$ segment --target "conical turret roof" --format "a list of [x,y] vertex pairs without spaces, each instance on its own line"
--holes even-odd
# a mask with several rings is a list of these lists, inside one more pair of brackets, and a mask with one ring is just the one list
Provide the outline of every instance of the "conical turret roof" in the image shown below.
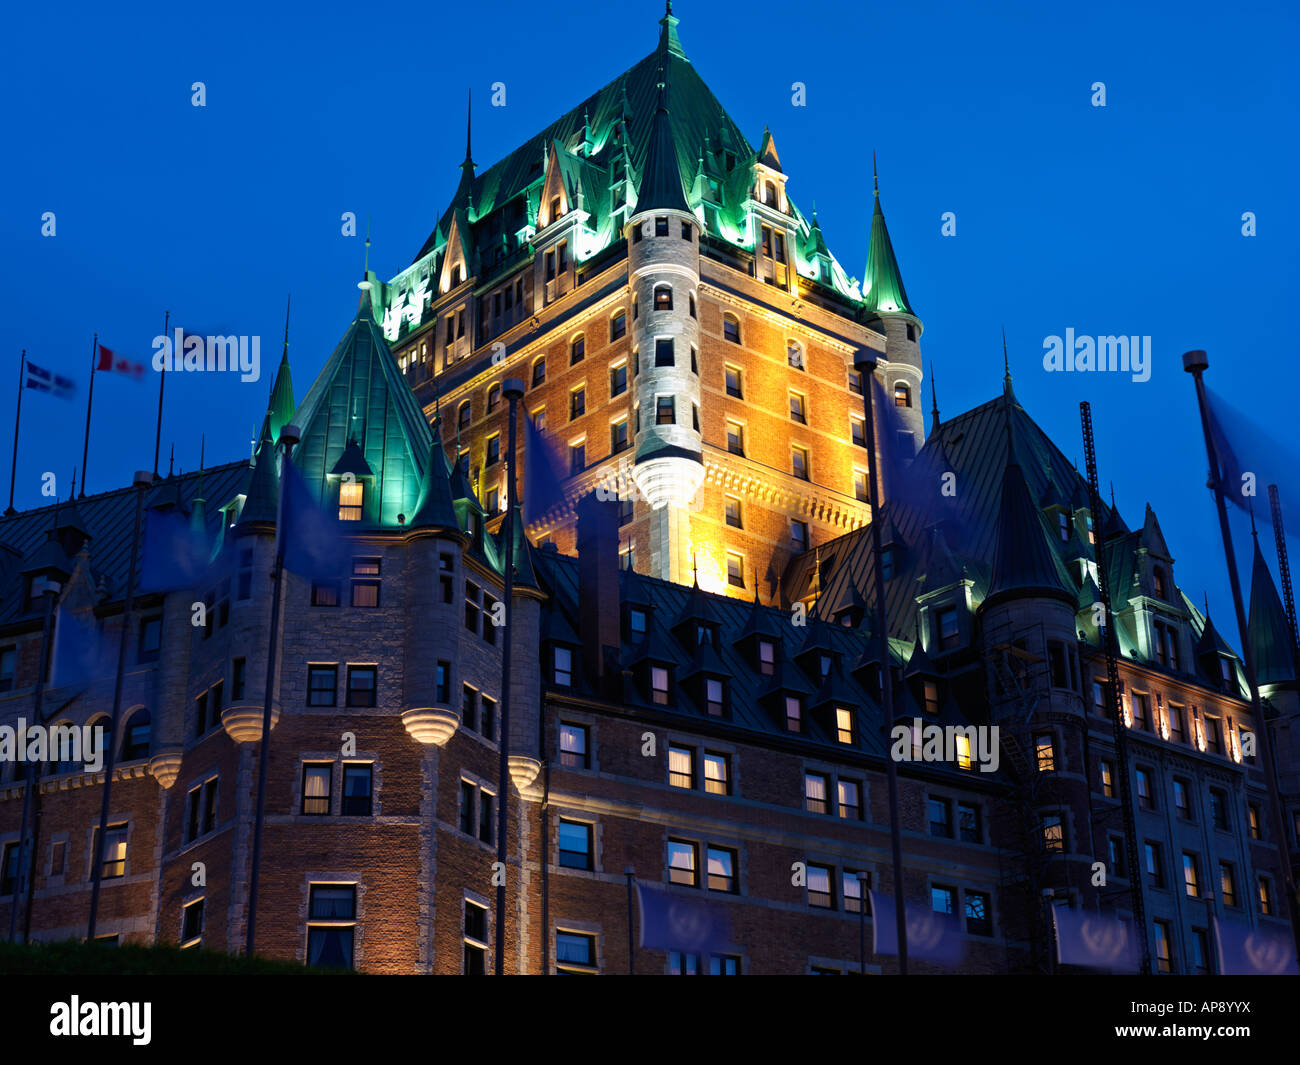
[[877,188],[875,195],[873,215],[870,232],[868,256],[863,286],[863,299],[867,311],[879,315],[900,313],[915,317],[907,297],[900,271],[887,228]]
[[1247,637],[1250,643],[1257,683],[1261,685],[1283,683],[1295,680],[1295,664],[1291,649],[1290,631],[1284,608],[1255,535]]

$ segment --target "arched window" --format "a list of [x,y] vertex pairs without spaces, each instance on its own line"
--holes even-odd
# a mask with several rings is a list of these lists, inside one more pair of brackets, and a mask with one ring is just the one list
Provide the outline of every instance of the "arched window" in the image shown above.
[[534,361],[532,367],[531,386],[536,387],[544,383],[546,378],[546,364],[545,357],[540,357]]
[[732,343],[741,344],[740,324],[738,318],[731,314],[724,314],[723,319],[723,331],[724,339]]
[[911,407],[912,403],[910,387],[906,383],[900,382],[895,384],[894,393],[894,402],[897,407]]
[[[107,741],[110,719],[105,713],[91,719],[87,724],[93,739],[93,751],[102,752],[107,759]],[[92,748],[86,747],[83,739],[83,759],[92,761],[91,754]]]
[[[80,729],[69,721],[65,720],[56,723],[50,727],[49,738],[48,760],[53,766],[52,772],[58,774],[73,772],[78,768],[78,761],[71,756],[76,752],[72,743],[73,731],[78,735],[77,747],[80,747]],[[20,774],[14,778],[19,779]]]
[[489,413],[493,412],[500,405],[501,399],[501,384],[494,384],[489,387],[487,394],[486,408]]
[[806,369],[805,364],[803,346],[797,341],[791,340],[787,342],[787,359],[790,367],[802,370]]
[[667,310],[671,310],[673,306],[672,287],[668,285],[657,285],[654,289],[654,308],[656,311]]
[[583,360],[585,356],[585,335],[580,333],[571,340],[570,355],[570,365],[575,365]]
[[471,401],[467,400],[459,404],[458,413],[458,428],[463,431],[468,429],[471,423],[472,413],[472,408]]
[[149,756],[151,743],[151,715],[147,709],[141,708],[130,715],[126,724],[122,749],[122,761],[128,761],[143,758]]

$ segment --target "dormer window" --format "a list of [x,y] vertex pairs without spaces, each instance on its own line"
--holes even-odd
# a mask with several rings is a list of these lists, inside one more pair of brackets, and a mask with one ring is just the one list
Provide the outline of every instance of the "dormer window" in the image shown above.
[[1153,593],[1155,598],[1163,600],[1167,599],[1167,593],[1164,573],[1162,569],[1158,567],[1153,567]]
[[725,685],[722,679],[709,677],[705,682],[705,700],[707,713],[711,716],[723,716],[725,703]]
[[340,521],[358,521],[362,520],[364,487],[361,481],[355,480],[340,482],[339,501],[339,512],[338,516]]
[[854,743],[855,730],[852,709],[844,706],[835,706],[835,712],[837,741],[843,744],[850,744]]
[[669,705],[670,699],[669,695],[670,669],[664,666],[651,666],[650,673],[651,701],[657,705]]
[[833,666],[833,656],[824,652],[819,657],[820,678],[825,679],[829,674]]
[[923,687],[924,704],[925,712],[932,715],[938,715],[940,708],[938,686],[936,681],[925,681]]
[[798,696],[788,695],[785,699],[785,713],[787,730],[794,733],[802,733],[803,709],[802,701]]
[[59,582],[46,574],[33,574],[27,579],[26,612],[31,613],[41,610],[41,598],[44,591],[48,588],[57,592],[60,587]]
[[1222,682],[1225,688],[1231,689],[1234,685],[1235,681],[1234,672],[1232,665],[1231,660],[1225,656],[1219,655],[1219,662]]
[[774,673],[775,661],[775,643],[769,640],[759,640],[758,645],[758,661],[760,674],[769,676]]
[[1088,538],[1089,545],[1095,545],[1095,536],[1093,519],[1090,514],[1086,518],[1086,523]]
[[959,630],[957,612],[956,607],[946,607],[937,612],[936,625],[940,649],[947,650],[956,647],[959,642]]
[[702,646],[708,645],[716,647],[716,637],[714,627],[705,623],[697,623],[696,629],[697,645]]
[[1063,543],[1070,539],[1070,519],[1064,511],[1058,513],[1058,517],[1059,535]]

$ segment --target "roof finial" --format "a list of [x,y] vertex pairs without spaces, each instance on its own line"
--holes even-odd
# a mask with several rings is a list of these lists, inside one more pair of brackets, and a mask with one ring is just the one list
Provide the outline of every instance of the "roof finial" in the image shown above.
[[467,90],[467,109],[466,132],[466,149],[465,160],[463,165],[473,167],[471,147],[472,117],[472,87]]
[[931,360],[930,370],[932,399],[932,420],[931,433],[933,433],[940,427],[940,414],[937,402],[936,381],[932,362]]
[[175,447],[174,442],[172,442],[169,451],[169,464],[168,475],[169,480],[173,476],[174,462],[174,453]]
[[1203,590],[1204,605],[1205,609],[1205,614],[1208,622],[1209,615],[1208,600],[1208,591]]
[[1256,527],[1253,509],[1253,501],[1248,504],[1251,526],[1251,535],[1257,539],[1258,534]]
[[[693,580],[694,586],[698,590],[698,566],[696,553],[693,549],[692,554]],[[668,10],[671,11],[670,5]]]
[[367,216],[367,225],[366,238],[364,244],[363,279],[367,281],[369,272],[368,265],[369,252],[371,243],[370,234],[370,220]]
[[286,313],[284,337],[283,348],[283,354],[287,359],[287,352],[289,341],[289,328],[291,301],[291,294],[288,294],[286,300]]
[[1113,512],[1117,509],[1116,506],[1115,493],[1113,481],[1111,479],[1110,484],[1111,507]]
[[873,149],[873,177],[874,195],[878,198],[879,194],[877,164],[876,161],[876,154]]
[[1011,376],[1009,368],[1009,358],[1005,330],[1005,326],[1002,326],[1002,344],[1004,356],[1004,383],[1009,385],[1011,381]]
[[72,489],[69,497],[71,502],[75,498],[76,488],[77,467],[74,465],[72,476]]

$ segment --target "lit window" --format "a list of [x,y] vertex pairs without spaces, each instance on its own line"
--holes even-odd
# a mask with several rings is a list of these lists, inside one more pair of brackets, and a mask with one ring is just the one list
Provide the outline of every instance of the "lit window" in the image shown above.
[[937,682],[932,681],[925,681],[923,685],[924,703],[925,710],[927,714],[938,714],[940,709],[938,690]]
[[354,480],[340,482],[339,505],[339,520],[346,521],[360,521],[362,517],[363,487],[361,482]]
[[1042,837],[1044,849],[1050,853],[1064,853],[1065,849],[1064,834],[1064,826],[1060,815],[1048,815],[1043,818],[1042,827]]
[[725,701],[725,692],[724,683],[721,679],[713,678],[707,678],[705,683],[706,705],[706,712],[711,716],[723,716]]
[[659,285],[654,288],[653,297],[653,306],[655,311],[671,310],[673,306],[673,300],[671,287],[666,285]]
[[1156,970],[1161,973],[1169,973],[1173,971],[1172,966],[1171,933],[1169,923],[1163,920],[1155,920],[1153,924],[1155,933],[1155,942]]
[[805,808],[810,812],[821,814],[827,814],[831,813],[829,801],[828,778],[824,773],[806,772],[805,777]]
[[970,770],[973,766],[970,738],[968,734],[958,733],[955,737],[956,760],[958,767],[964,770]]
[[835,707],[836,721],[836,732],[838,742],[851,745],[854,741],[854,724],[852,710],[847,707]]
[[1229,863],[1220,862],[1220,889],[1223,902],[1225,906],[1234,907],[1238,905],[1235,875],[1234,869]]
[[832,883],[832,870],[828,867],[809,863],[807,867],[806,881],[809,906],[824,908],[834,908],[834,899]]
[[1040,735],[1035,737],[1036,766],[1038,772],[1052,772],[1056,770],[1056,759],[1053,736],[1048,735]]
[[713,752],[705,752],[704,763],[705,791],[709,793],[725,795],[730,794],[730,784],[729,759],[727,755]]
[[1112,763],[1110,761],[1103,759],[1100,764],[1101,770],[1102,792],[1105,797],[1115,797],[1114,771]]
[[669,782],[670,786],[692,790],[695,786],[695,755],[693,749],[679,746],[670,745],[668,751]]
[[556,953],[557,973],[562,975],[571,974],[586,974],[595,972],[596,958],[595,935],[556,930]]
[[764,675],[772,675],[774,671],[775,659],[775,644],[768,640],[760,640],[758,644],[759,672]]
[[857,820],[861,818],[861,787],[858,782],[840,778],[837,783],[838,812],[842,819]]
[[788,732],[802,732],[802,703],[798,696],[787,696],[785,700],[786,720],[786,725]]
[[301,813],[305,815],[326,815],[330,814],[332,783],[332,766],[328,763],[305,763],[303,768]]
[[669,873],[670,882],[695,887],[697,882],[696,863],[696,844],[687,841],[668,840]]
[[1195,855],[1186,852],[1182,854],[1183,862],[1185,886],[1186,894],[1190,897],[1195,898],[1199,897],[1199,884],[1197,863]]
[[955,891],[951,888],[932,884],[931,893],[931,904],[933,913],[954,914]]
[[1272,915],[1274,910],[1271,885],[1266,877],[1260,876],[1258,879],[1258,893],[1260,908],[1261,915]]
[[896,407],[911,407],[911,394],[910,387],[905,383],[900,383],[895,384],[894,395],[894,400]]
[[731,893],[736,892],[735,859],[735,852],[725,848],[709,846],[707,850],[707,890]]

